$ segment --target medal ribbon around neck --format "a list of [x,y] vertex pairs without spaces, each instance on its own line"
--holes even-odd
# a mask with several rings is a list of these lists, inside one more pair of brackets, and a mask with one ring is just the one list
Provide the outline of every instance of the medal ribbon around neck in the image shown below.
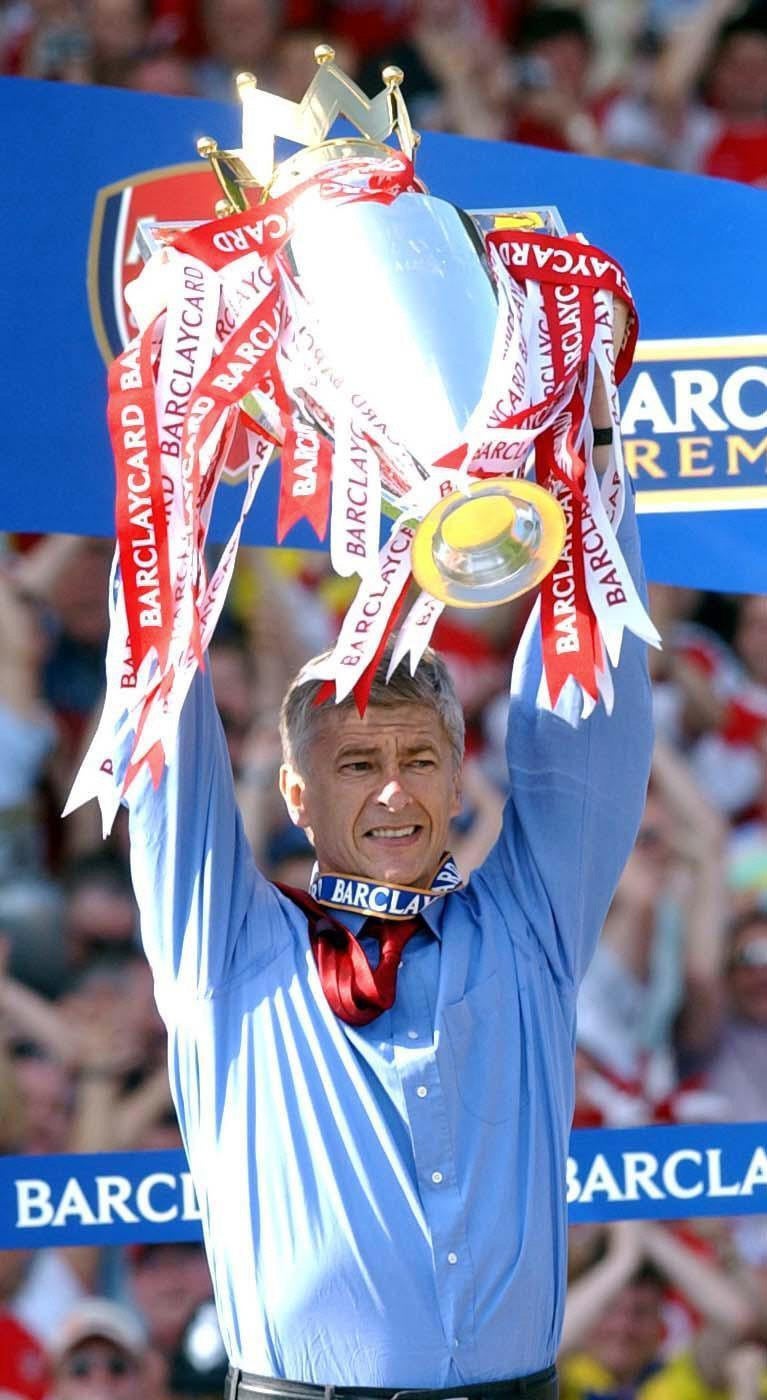
[[321,873],[315,865],[310,884],[310,893],[318,903],[335,910],[394,920],[399,919],[411,919],[425,910],[431,903],[462,885],[462,880],[454,860],[450,854],[446,854],[429,889],[391,884],[384,881],[378,882],[335,873]]

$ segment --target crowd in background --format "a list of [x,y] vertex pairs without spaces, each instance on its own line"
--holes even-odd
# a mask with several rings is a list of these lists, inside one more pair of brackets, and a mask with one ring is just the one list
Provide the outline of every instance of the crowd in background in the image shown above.
[[[5,0],[0,5],[0,70],[11,75],[230,99],[234,73],[250,68],[266,87],[297,100],[311,79],[315,43],[332,41],[340,62],[372,95],[387,62],[405,69],[404,89],[416,126],[631,160],[767,185],[767,6],[725,0],[589,0],[569,5],[492,0]],[[650,603],[665,646],[652,660],[658,738],[644,819],[584,985],[579,1006],[576,1126],[620,1126],[670,1122],[767,1121],[767,598],[702,594],[655,586]],[[103,843],[94,803],[63,823],[58,816],[98,712],[103,686],[111,541],[4,536],[0,556],[0,1152],[30,1154],[180,1146],[165,1067],[165,1039],[139,943],[123,816]],[[726,1220],[576,1227],[571,1231],[570,1286],[562,1352],[563,1400],[753,1400],[767,1393],[767,1219],[753,1216]],[[201,1245],[171,1244],[0,1253],[0,1394],[37,1400],[156,1400],[219,1393],[225,1367]],[[304,659],[332,642],[350,595],[321,554],[244,550],[209,659],[246,828],[264,872],[292,884],[305,883],[312,861],[305,839],[288,821],[274,785],[280,758],[275,718],[284,686]],[[468,748],[464,811],[455,824],[454,851],[464,876],[483,858],[498,830],[505,791],[504,731],[510,667],[529,601],[480,613],[447,613],[434,638],[451,666],[467,716]]]
[[234,72],[254,71],[265,88],[296,100],[303,95],[312,73],[314,45],[332,40],[340,64],[371,94],[379,89],[381,66],[394,62],[405,71],[404,91],[416,127],[614,157],[763,184],[767,178],[767,12],[765,4],[730,0],[588,0],[560,6],[531,0],[298,0],[4,0],[0,10],[0,72],[37,78],[109,85],[151,92],[232,100]]

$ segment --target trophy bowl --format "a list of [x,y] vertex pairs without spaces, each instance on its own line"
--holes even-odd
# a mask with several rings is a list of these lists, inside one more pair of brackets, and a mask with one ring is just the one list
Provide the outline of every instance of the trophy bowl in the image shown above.
[[479,608],[502,603],[535,586],[555,564],[565,539],[565,517],[555,497],[534,482],[494,475],[443,495],[447,472],[438,465],[462,440],[483,399],[499,326],[499,296],[479,226],[469,214],[447,201],[421,193],[403,193],[391,204],[329,202],[312,185],[295,201],[293,233],[280,254],[287,282],[296,289],[296,319],[304,319],[282,368],[286,384],[320,428],[326,429],[334,404],[342,394],[376,430],[384,511],[406,515],[410,503],[429,507],[414,536],[412,562],[415,580],[432,595],[455,606]]

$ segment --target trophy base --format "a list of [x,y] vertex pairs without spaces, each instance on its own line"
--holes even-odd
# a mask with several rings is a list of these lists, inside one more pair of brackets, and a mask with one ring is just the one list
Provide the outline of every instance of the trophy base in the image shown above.
[[567,534],[563,510],[552,495],[533,482],[502,477],[472,482],[466,494],[455,492],[435,505],[417,528],[412,546],[412,569],[415,580],[427,593],[450,605],[465,608],[481,608],[506,603],[538,585],[559,559]]

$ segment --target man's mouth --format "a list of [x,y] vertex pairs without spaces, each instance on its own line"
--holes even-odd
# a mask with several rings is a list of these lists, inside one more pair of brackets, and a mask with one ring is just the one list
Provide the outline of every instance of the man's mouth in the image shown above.
[[366,835],[377,839],[392,840],[397,840],[406,839],[415,835],[420,829],[416,824],[396,827],[376,827],[369,830]]

